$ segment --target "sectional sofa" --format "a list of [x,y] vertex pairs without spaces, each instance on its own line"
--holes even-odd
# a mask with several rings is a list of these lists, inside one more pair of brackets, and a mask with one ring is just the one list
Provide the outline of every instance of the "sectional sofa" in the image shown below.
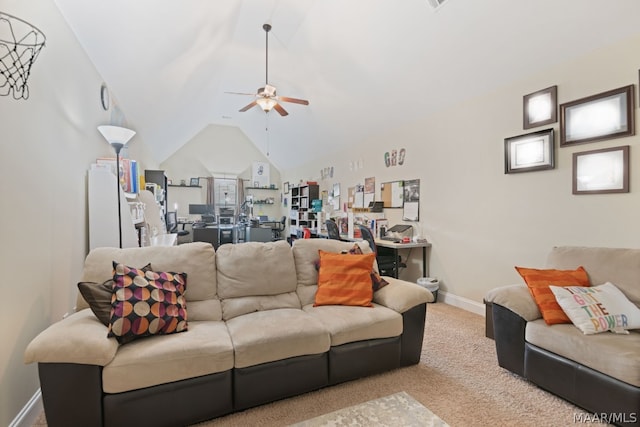
[[[640,329],[631,330],[627,335],[610,332],[586,334],[571,323],[547,324],[528,287],[523,283],[492,289],[486,296],[488,327],[492,328],[487,334],[495,339],[498,362],[500,366],[525,378],[535,384],[591,412],[596,420],[619,425],[640,425]],[[593,288],[611,281],[631,303],[625,322],[629,321],[640,306],[640,249],[581,247],[554,247],[549,253],[545,269],[569,271],[583,267]],[[600,328],[603,318],[615,323],[613,314],[599,308],[593,310],[589,307],[592,323],[585,326]],[[583,304],[577,311],[587,313]]]
[[[285,242],[229,244],[214,250],[210,244],[199,242],[170,247],[123,248],[96,248],[86,258],[81,282],[99,287],[121,269],[134,285],[142,274],[173,280],[163,285],[181,289],[181,279],[166,272],[186,273],[186,290],[174,300],[178,318],[186,312],[183,320],[159,326],[154,320],[144,327],[174,332],[119,342],[125,336],[107,337],[108,329],[80,294],[73,314],[49,327],[32,340],[25,352],[25,363],[37,363],[48,426],[169,426],[188,425],[280,399],[365,376],[417,363],[422,349],[426,306],[433,298],[429,291],[415,284],[385,277],[388,284],[373,293],[371,306],[315,305],[320,253],[343,253],[353,248],[353,243],[322,239],[300,239],[291,246]],[[120,318],[112,329],[119,333],[127,329],[144,329],[140,319],[123,324]],[[123,315],[149,314],[154,307],[139,308],[137,303]],[[359,247],[366,254],[371,252],[365,241]],[[139,273],[142,266],[150,268],[151,273]],[[140,291],[124,294],[128,298]]]

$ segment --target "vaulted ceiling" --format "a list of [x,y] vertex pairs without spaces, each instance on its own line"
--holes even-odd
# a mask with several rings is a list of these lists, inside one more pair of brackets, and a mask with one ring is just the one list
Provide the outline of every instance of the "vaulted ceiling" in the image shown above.
[[[423,0],[54,0],[108,86],[127,120],[152,148],[158,162],[162,162],[210,124],[237,126],[279,169],[296,166],[323,153],[359,142],[369,134],[383,132],[500,86],[612,42],[640,32],[640,2],[636,0],[448,0],[436,10]],[[255,108],[241,114],[238,110],[253,100],[252,96],[232,95],[224,92],[254,92],[265,83],[265,34],[261,26],[268,21],[273,28],[269,36],[269,83],[276,87],[279,95],[308,99],[311,105],[282,104],[290,114],[284,117]]]

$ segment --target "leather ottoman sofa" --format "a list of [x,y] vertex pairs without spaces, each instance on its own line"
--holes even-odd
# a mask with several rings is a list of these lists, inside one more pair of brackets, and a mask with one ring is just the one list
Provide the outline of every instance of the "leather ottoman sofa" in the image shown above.
[[[628,335],[609,332],[587,335],[571,323],[547,325],[527,286],[523,283],[494,289],[486,295],[485,300],[492,323],[498,361],[500,366],[525,378],[535,384],[591,412],[596,419],[618,425],[640,425],[640,330],[632,330]],[[612,281],[629,300],[640,308],[640,249],[572,247],[554,247],[548,256],[547,267],[551,269],[566,270],[584,267],[592,287]]]
[[[188,328],[183,332],[142,338],[123,344],[107,336],[108,328],[99,321],[80,294],[73,314],[49,327],[34,338],[25,351],[25,363],[37,362],[46,417],[49,426],[179,426],[191,424],[342,382],[418,363],[422,347],[427,302],[434,298],[427,290],[415,284],[387,277],[389,284],[373,293],[372,307],[337,305],[313,306],[317,287],[319,250],[336,253],[347,251],[355,244],[325,239],[303,239],[290,246],[285,242],[229,244],[214,250],[210,244],[199,242],[170,247],[153,247],[122,249],[100,248],[92,250],[86,258],[81,281],[99,284],[113,276],[113,261],[137,268],[149,264],[153,272],[184,272],[187,276],[185,293]],[[363,253],[371,252],[366,242],[360,242]]]

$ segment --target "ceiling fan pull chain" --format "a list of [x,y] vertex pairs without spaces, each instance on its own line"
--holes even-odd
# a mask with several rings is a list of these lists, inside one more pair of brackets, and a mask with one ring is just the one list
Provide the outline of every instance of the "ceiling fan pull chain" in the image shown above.
[[267,140],[266,154],[268,158],[270,154],[270,143],[269,126],[268,122],[269,118],[269,113],[265,114],[265,128]]

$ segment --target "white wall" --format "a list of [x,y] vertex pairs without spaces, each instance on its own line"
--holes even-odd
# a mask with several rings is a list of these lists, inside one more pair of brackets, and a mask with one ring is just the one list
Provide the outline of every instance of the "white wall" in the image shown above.
[[[635,136],[561,148],[556,139],[556,166],[554,170],[504,175],[503,138],[528,133],[522,129],[522,96],[553,85],[558,85],[559,104],[630,84],[636,84],[636,103],[640,63],[633,53],[640,49],[640,38],[636,37],[550,69],[542,69],[532,78],[511,84],[480,98],[469,100],[437,115],[401,126],[388,134],[372,136],[362,141],[357,141],[347,150],[313,162],[295,170],[283,170],[283,180],[315,179],[320,182],[322,189],[327,189],[335,182],[340,182],[342,194],[346,194],[346,188],[373,176],[376,180],[376,192],[379,196],[379,182],[419,178],[421,182],[420,223],[433,246],[430,256],[430,274],[442,279],[441,290],[481,303],[486,292],[493,287],[521,281],[514,269],[515,265],[542,267],[549,249],[555,245],[576,245],[626,247],[640,247],[640,222],[637,218],[640,207],[640,157],[639,136]],[[572,153],[621,145],[631,145],[631,192],[627,194],[572,195]],[[407,152],[404,166],[384,167],[384,152],[405,147]],[[414,256],[415,261],[403,277],[413,281],[419,277],[418,256]],[[320,169],[334,165],[334,179],[320,180]],[[387,210],[391,223],[400,222],[401,210]],[[350,170],[350,163],[359,161],[363,167],[355,171]],[[560,128],[557,124],[533,129]]]
[[[2,330],[2,345],[0,349],[0,425],[8,425],[39,388],[37,366],[23,364],[23,353],[29,341],[42,330],[71,310],[75,303],[76,287],[88,246],[86,181],[88,167],[99,156],[113,156],[113,151],[96,129],[99,124],[110,124],[110,113],[101,110],[99,94],[102,80],[66,24],[52,0],[3,0],[1,10],[32,23],[45,33],[47,42],[31,71],[29,81],[30,96],[28,100],[16,100],[11,96],[0,97],[0,193],[2,200],[0,219],[0,269],[4,274],[0,286],[4,292],[4,303],[0,315]],[[130,156],[141,161],[143,167],[152,167],[145,144],[137,136],[131,141]]]
[[[167,177],[177,184],[184,179],[188,185],[191,177],[221,177],[242,178],[250,181],[253,161],[264,162],[269,162],[269,158],[263,155],[247,137],[236,127],[213,125],[209,125],[188,142],[179,150],[161,164],[160,168],[166,171]],[[206,203],[206,186],[203,182],[203,189],[177,188],[170,188],[168,193],[169,209],[173,210],[174,203],[178,203],[178,216],[187,216],[189,203]],[[270,164],[270,181],[280,187],[280,171]],[[273,192],[271,196],[276,197],[279,204],[279,193]],[[250,182],[245,182],[245,186],[250,186]],[[274,216],[279,216],[280,210]]]

